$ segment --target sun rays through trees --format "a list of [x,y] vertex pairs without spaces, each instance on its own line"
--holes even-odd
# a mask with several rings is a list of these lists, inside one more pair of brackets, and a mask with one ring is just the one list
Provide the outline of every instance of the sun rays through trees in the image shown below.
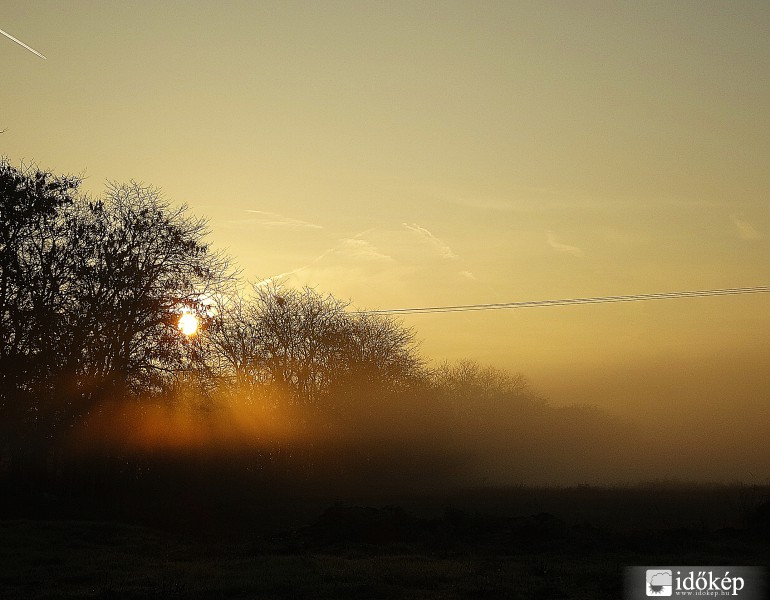
[[274,282],[243,285],[227,257],[208,246],[206,222],[164,198],[157,189],[136,183],[110,184],[97,199],[82,193],[78,177],[57,176],[33,167],[16,167],[0,161],[0,480],[18,491],[31,486],[74,497],[89,491],[139,494],[162,483],[172,495],[187,485],[211,495],[209,479],[219,479],[234,493],[254,494],[300,482],[321,489],[409,488],[473,482],[557,482],[655,476],[656,461],[667,447],[639,449],[647,443],[637,427],[584,406],[553,407],[535,393],[524,377],[466,361],[432,367],[420,353],[415,333],[395,317],[350,310],[347,302],[307,287],[298,289]]
[[16,169],[5,161],[0,164],[2,203],[0,217],[0,328],[0,372],[5,444],[12,457],[51,443],[75,427],[104,399],[160,391],[182,366],[187,350],[176,329],[175,312],[184,307],[195,311],[201,296],[225,289],[234,278],[225,258],[211,251],[205,241],[205,223],[189,216],[185,207],[174,207],[156,190],[133,183],[126,185],[110,184],[101,199],[91,199],[78,192],[78,178],[56,177],[32,167]]
[[259,388],[272,387],[286,392],[292,402],[338,412],[351,395],[404,387],[417,382],[424,375],[423,361],[418,355],[413,332],[392,319],[346,312],[346,304],[330,295],[325,296],[310,288],[298,290],[270,284],[253,286],[251,297],[236,299],[221,309],[213,320],[209,333],[212,352],[222,367],[222,374],[242,387]]

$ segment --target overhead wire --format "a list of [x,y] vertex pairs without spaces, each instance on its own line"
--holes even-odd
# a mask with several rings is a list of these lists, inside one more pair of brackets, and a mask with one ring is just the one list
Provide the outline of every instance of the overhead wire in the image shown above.
[[387,309],[360,310],[352,311],[358,314],[397,315],[404,314],[419,314],[497,310],[585,304],[598,304],[672,299],[677,298],[711,297],[719,296],[770,293],[770,286],[754,286],[733,288],[652,293],[609,296],[521,301],[516,301],[500,303],[487,303],[460,305],[399,308]]

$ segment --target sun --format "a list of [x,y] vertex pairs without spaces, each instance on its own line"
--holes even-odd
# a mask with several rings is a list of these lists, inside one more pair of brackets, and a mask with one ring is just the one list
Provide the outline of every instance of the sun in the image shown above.
[[189,312],[185,312],[180,317],[178,323],[178,327],[184,335],[189,336],[195,335],[198,329],[199,323],[197,317],[193,314]]

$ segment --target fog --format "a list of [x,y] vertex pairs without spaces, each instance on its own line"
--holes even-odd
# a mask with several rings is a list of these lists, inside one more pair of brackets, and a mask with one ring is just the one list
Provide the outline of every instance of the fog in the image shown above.
[[[611,360],[613,349],[583,335],[584,351],[540,334],[540,349],[553,355],[531,371],[490,367],[512,360],[494,347],[490,331],[472,329],[493,354],[483,363],[467,360],[439,363],[420,347],[420,332],[393,316],[350,309],[350,303],[310,287],[294,288],[277,279],[243,282],[226,257],[205,244],[206,224],[165,200],[157,189],[139,184],[110,184],[98,203],[78,194],[80,180],[0,162],[0,179],[4,181],[11,243],[0,252],[7,281],[0,346],[0,480],[20,489],[74,496],[100,488],[128,498],[159,486],[174,493],[182,486],[210,494],[246,495],[291,488],[337,494],[439,490],[471,486],[631,485],[653,481],[708,482],[765,482],[770,458],[763,450],[769,432],[770,364],[760,326],[743,347],[731,343],[700,345],[679,343],[638,353],[631,347]],[[186,334],[179,329],[180,314],[195,314],[199,328]],[[31,195],[48,208],[41,212],[27,202]],[[471,331],[453,320],[455,331]]]
[[768,379],[765,357],[743,353],[702,362],[686,361],[609,369],[600,373],[563,373],[551,381],[549,398],[522,377],[470,363],[444,366],[445,375],[437,384],[388,393],[359,386],[356,398],[327,398],[323,407],[300,404],[267,388],[256,394],[253,390],[223,389],[212,396],[201,396],[193,387],[179,388],[163,399],[105,404],[72,435],[79,454],[118,454],[140,462],[170,456],[238,457],[245,472],[255,471],[270,479],[279,476],[316,489],[335,489],[339,494],[397,489],[410,492],[478,485],[630,485],[646,482],[765,482],[770,468],[770,458],[764,450],[770,429],[767,417]]

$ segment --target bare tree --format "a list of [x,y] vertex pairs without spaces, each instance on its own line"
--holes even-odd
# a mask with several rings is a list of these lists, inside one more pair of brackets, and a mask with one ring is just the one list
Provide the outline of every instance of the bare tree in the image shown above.
[[274,388],[288,394],[293,402],[322,409],[339,410],[355,396],[362,397],[371,392],[397,388],[420,372],[423,363],[418,356],[413,332],[390,318],[348,312],[346,304],[330,295],[324,296],[311,288],[293,289],[274,283],[255,285],[250,299],[239,298],[217,316],[211,330],[211,341],[215,354],[222,358],[233,379],[242,385]]
[[519,403],[525,400],[529,402],[535,399],[527,380],[522,374],[509,372],[491,367],[484,367],[472,360],[464,360],[456,363],[444,363],[431,371],[430,378],[433,391],[455,418],[459,419],[464,423],[478,423],[486,425],[513,403]]
[[56,372],[59,359],[52,341],[60,335],[61,317],[66,305],[60,290],[66,287],[68,256],[61,251],[66,227],[62,214],[72,206],[80,181],[74,177],[58,177],[31,166],[14,167],[4,158],[0,163],[0,435],[0,443],[21,445],[23,437],[31,431],[44,429],[51,413],[48,383]]
[[71,295],[76,310],[70,311],[68,327],[75,341],[74,350],[66,354],[68,372],[84,364],[88,370],[82,373],[84,379],[97,382],[116,393],[126,388],[134,392],[155,390],[190,358],[191,347],[177,329],[177,322],[182,310],[194,311],[204,322],[207,318],[207,304],[228,289],[236,276],[225,257],[212,252],[204,239],[207,233],[206,222],[189,215],[186,206],[174,207],[155,189],[132,183],[127,185],[110,184],[103,199],[81,205],[69,224],[73,249],[79,266],[74,278]]
[[208,299],[225,292],[235,276],[224,256],[212,252],[204,239],[207,232],[205,222],[188,215],[186,207],[174,207],[154,189],[134,184],[109,186],[103,198],[95,201],[77,194],[78,178],[58,177],[35,169],[17,169],[2,161],[0,171],[0,408],[6,439],[26,433],[45,445],[75,424],[103,398],[157,391],[195,357],[200,348],[184,339],[176,325],[182,310],[196,311],[205,322]]

